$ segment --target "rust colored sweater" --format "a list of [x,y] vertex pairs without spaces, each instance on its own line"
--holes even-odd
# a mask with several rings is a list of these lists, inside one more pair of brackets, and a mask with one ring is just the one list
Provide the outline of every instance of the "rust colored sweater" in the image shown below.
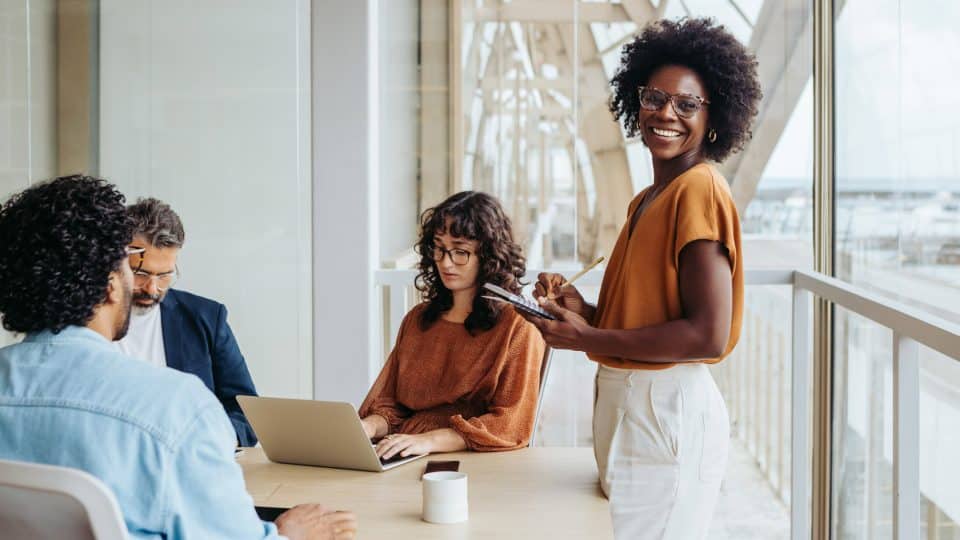
[[360,408],[360,417],[378,414],[387,420],[389,433],[415,434],[450,427],[463,437],[469,450],[495,451],[516,449],[527,445],[532,432],[539,388],[540,370],[545,344],[538,331],[508,307],[503,310],[499,320],[493,328],[471,337],[464,325],[440,319],[425,331],[420,330],[419,317],[426,304],[419,304],[406,315],[399,331],[396,344],[380,374]]

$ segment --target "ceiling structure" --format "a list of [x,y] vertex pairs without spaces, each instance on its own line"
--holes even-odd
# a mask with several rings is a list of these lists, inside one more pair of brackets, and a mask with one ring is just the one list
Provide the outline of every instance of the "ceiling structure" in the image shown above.
[[811,6],[807,0],[626,0],[612,2],[576,0],[470,0],[451,10],[451,41],[460,58],[454,58],[451,91],[451,129],[459,134],[450,150],[456,176],[453,189],[480,189],[497,195],[508,206],[518,236],[524,240],[531,266],[549,266],[563,260],[589,261],[597,254],[609,253],[624,220],[627,202],[650,181],[649,157],[639,140],[628,140],[608,110],[608,82],[618,64],[620,48],[650,21],[663,17],[713,16],[756,53],[764,96],[749,145],[720,167],[731,183],[737,205],[743,212],[755,193],[762,174],[812,73]]

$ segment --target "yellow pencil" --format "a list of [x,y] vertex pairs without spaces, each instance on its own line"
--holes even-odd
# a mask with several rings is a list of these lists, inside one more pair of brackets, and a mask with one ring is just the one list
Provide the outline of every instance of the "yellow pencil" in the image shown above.
[[561,283],[561,288],[565,286],[570,285],[575,281],[602,262],[606,257],[602,256],[595,260],[572,277],[567,280],[562,284]]

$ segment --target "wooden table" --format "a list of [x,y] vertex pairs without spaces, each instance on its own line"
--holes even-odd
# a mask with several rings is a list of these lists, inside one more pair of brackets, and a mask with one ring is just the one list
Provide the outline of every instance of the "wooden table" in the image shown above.
[[435,459],[456,459],[461,461],[460,470],[468,474],[470,520],[460,524],[440,525],[421,521],[421,488],[419,477],[429,457],[380,473],[278,464],[268,461],[260,448],[248,448],[237,459],[243,470],[248,490],[257,505],[287,507],[306,502],[318,502],[333,508],[352,510],[358,515],[361,539],[522,539],[612,539],[612,529],[607,501],[600,492],[592,450],[588,448],[532,448],[500,453],[478,453],[466,452],[438,455]]

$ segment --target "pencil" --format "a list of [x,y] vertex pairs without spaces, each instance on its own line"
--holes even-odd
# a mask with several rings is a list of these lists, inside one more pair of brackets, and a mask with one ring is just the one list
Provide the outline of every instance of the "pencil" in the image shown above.
[[561,288],[565,286],[570,285],[575,281],[602,262],[606,258],[603,256],[599,257],[572,277],[567,280],[560,286]]

